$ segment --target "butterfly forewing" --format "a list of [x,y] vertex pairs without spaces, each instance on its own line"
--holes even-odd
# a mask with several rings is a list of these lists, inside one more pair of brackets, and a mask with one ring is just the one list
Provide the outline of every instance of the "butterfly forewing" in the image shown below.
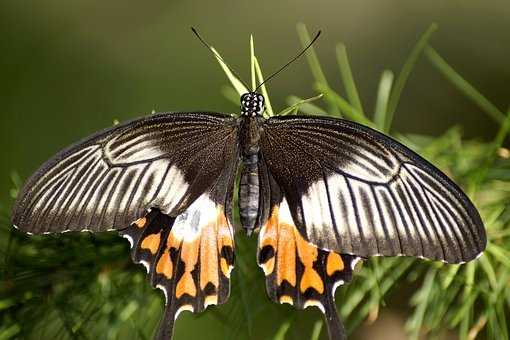
[[302,236],[320,248],[365,257],[377,255],[391,256],[404,255],[421,257],[453,263],[468,261],[476,257],[485,248],[486,236],[480,216],[466,195],[449,179],[432,165],[398,142],[373,130],[348,121],[314,117],[274,117],[264,122],[261,146],[269,170],[285,193],[293,219]]
[[150,116],[108,129],[64,150],[48,161],[27,181],[16,202],[12,219],[14,225],[23,230],[32,233],[56,232],[70,230],[86,230],[98,231],[124,228],[137,219],[144,216],[149,208],[157,208],[168,215],[175,216],[214,184],[226,166],[230,167],[237,156],[237,123],[235,119],[217,114],[199,113],[173,113]]

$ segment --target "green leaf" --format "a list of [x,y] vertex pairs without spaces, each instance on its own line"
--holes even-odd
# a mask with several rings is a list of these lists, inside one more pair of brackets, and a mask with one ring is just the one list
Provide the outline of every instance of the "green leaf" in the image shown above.
[[300,102],[303,103],[299,106],[299,110],[304,113],[310,115],[321,115],[326,116],[329,114],[326,112],[321,108],[314,104],[310,102],[304,102],[307,100],[296,96],[291,96],[287,99],[287,103],[292,106]]
[[345,116],[350,119],[356,122],[375,128],[375,125],[360,112],[354,107],[346,100],[339,95],[330,88],[320,83],[316,84],[317,89],[330,99],[333,103],[339,107],[342,112],[344,112]]
[[437,269],[431,268],[427,273],[423,285],[415,296],[417,297],[416,304],[416,309],[413,314],[406,324],[406,328],[410,331],[409,339],[418,339],[423,325],[423,320],[424,320],[426,311],[429,306],[428,301],[430,297],[433,294],[434,282],[437,273]]
[[310,340],[319,340],[321,331],[322,330],[323,322],[322,320],[319,320],[314,323],[314,324],[311,336],[310,335]]
[[459,74],[440,56],[438,52],[431,47],[427,47],[425,50],[425,54],[433,65],[459,90],[467,97],[470,99],[490,117],[500,124],[505,120],[505,115],[493,104],[485,97],[472,85],[468,82]]
[[287,333],[289,329],[291,324],[290,320],[285,322],[281,325],[273,338],[273,340],[284,340]]
[[22,330],[18,324],[15,324],[8,327],[4,327],[0,328],[0,340],[5,340],[13,338]]
[[510,252],[503,248],[493,243],[489,243],[486,250],[487,251],[492,255],[505,266],[510,269]]
[[254,42],[253,35],[250,35],[250,65],[251,77],[251,81],[252,91],[255,91],[256,85],[256,80],[255,61]]
[[388,108],[384,127],[384,131],[389,131],[392,124],[394,114],[399,103],[402,92],[413,69],[420,55],[426,46],[431,36],[438,28],[436,24],[432,24],[422,35],[417,42],[403,66],[395,82],[388,104]]
[[496,272],[491,262],[486,254],[484,254],[478,260],[481,267],[487,276],[487,278],[489,281],[493,289],[497,289],[497,285]]
[[393,73],[389,70],[385,70],[381,75],[381,80],[380,78],[378,89],[376,103],[375,107],[374,120],[375,125],[383,132],[387,133],[388,132],[385,128],[385,123],[387,119],[388,107],[388,103],[392,88],[393,81],[394,77]]
[[286,115],[294,111],[298,111],[301,106],[307,103],[309,103],[317,100],[323,97],[323,94],[322,94],[317,95],[317,96],[305,99],[302,99],[296,102],[287,108],[279,112],[277,115]]
[[[266,86],[264,83],[260,88],[261,92],[265,99],[265,107],[266,109],[264,115],[267,118],[273,116],[274,116],[274,114]],[[254,57],[254,61],[255,69],[259,84],[263,82],[265,80],[264,79],[260,65],[258,61],[257,57]]]
[[357,109],[362,115],[365,115],[363,109],[355,83],[352,73],[346,49],[345,45],[340,43],[336,46],[336,50],[337,60],[339,66],[343,84],[346,90],[347,96],[351,105]]
[[[313,46],[311,46],[308,50],[306,54],[306,58],[308,62],[311,71],[316,83],[320,84],[320,86],[329,88],[329,85],[320,65],[317,55]],[[307,29],[304,24],[301,23],[297,25],[297,30],[299,38],[303,47],[307,46],[311,41],[311,39]],[[333,100],[327,96],[325,96],[324,99],[328,106],[328,110],[331,115],[335,116],[342,117],[342,115],[339,109],[335,104]]]
[[222,59],[221,55],[213,48],[212,49],[212,50],[216,59],[220,65],[222,69],[231,83],[231,84],[240,96],[245,93],[249,92],[247,88],[244,85],[231,71]]
[[472,198],[475,194],[481,182],[484,181],[490,168],[491,168],[495,160],[497,155],[497,151],[502,145],[504,141],[508,134],[510,126],[510,109],[509,109],[505,118],[499,129],[494,141],[492,149],[486,158],[485,163],[477,172],[477,176],[474,177],[470,184],[469,193]]

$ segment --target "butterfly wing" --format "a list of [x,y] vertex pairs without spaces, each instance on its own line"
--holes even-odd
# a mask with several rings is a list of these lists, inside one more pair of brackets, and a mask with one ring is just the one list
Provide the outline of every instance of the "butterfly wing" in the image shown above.
[[137,219],[144,216],[148,209],[155,208],[168,215],[175,217],[212,185],[226,167],[226,155],[237,152],[237,124],[235,119],[217,114],[195,113],[173,113],[153,115],[102,131],[62,151],[47,162],[28,180],[18,196],[12,215],[12,223],[23,231],[36,234],[78,230],[100,231],[124,228]]
[[287,200],[281,191],[279,186],[263,164],[259,168],[259,173],[266,174],[261,177],[261,187],[265,188],[267,202],[271,212],[269,217],[261,227],[259,234],[257,261],[266,276],[266,287],[268,295],[274,302],[290,304],[299,309],[304,309],[311,306],[317,307],[324,313],[327,324],[327,328],[331,339],[343,339],[345,334],[343,327],[337,315],[334,300],[335,291],[338,286],[351,281],[353,268],[360,258],[356,256],[322,249],[302,237],[292,217]]
[[16,202],[13,213],[13,224],[24,231],[35,234],[73,230],[99,231],[117,229],[130,243],[134,262],[143,264],[146,268],[152,285],[163,290],[166,298],[165,312],[157,334],[157,339],[169,339],[172,335],[174,320],[183,309],[199,313],[209,305],[225,303],[229,294],[229,280],[234,258],[234,244],[231,211],[231,199],[238,159],[238,124],[235,119],[212,113],[171,113],[147,117],[103,131],[61,152],[47,162],[27,181]]
[[203,311],[210,305],[218,305],[226,302],[230,291],[230,275],[234,262],[234,231],[229,211],[236,168],[237,153],[231,153],[231,166],[226,166],[221,175],[211,188],[202,194],[182,213],[174,218],[164,214],[156,209],[150,211],[147,215],[133,223],[130,227],[119,232],[130,241],[133,261],[144,265],[149,276],[149,280],[153,287],[161,289],[165,295],[165,312],[160,324],[156,339],[167,340],[172,336],[174,322],[181,311],[186,310],[196,313]]
[[364,257],[377,255],[390,256],[402,255],[420,257],[452,263],[464,262],[475,258],[485,249],[486,237],[482,221],[476,209],[461,189],[434,166],[398,142],[374,130],[349,121],[315,117],[274,117],[264,122],[261,148],[269,170],[281,188],[288,202],[293,221],[303,237],[319,248]]

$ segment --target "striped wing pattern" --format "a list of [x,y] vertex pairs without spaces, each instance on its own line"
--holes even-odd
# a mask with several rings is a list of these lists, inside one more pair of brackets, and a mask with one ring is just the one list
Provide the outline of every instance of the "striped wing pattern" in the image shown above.
[[183,211],[189,204],[210,187],[227,164],[237,157],[237,124],[234,119],[216,114],[198,113],[170,113],[150,116],[108,129],[84,140],[62,151],[43,165],[27,182],[18,197],[12,217],[13,224],[24,231],[35,234],[79,230],[99,231],[124,228],[147,212],[151,208],[158,208],[164,213],[174,216]]
[[293,219],[304,238],[321,248],[364,257],[381,255],[386,256],[402,255],[419,257],[453,263],[465,262],[478,256],[485,249],[486,237],[480,216],[470,201],[458,187],[435,167],[401,144],[373,130],[348,121],[309,117],[274,117],[265,122],[262,148],[269,170],[281,187],[287,198]]

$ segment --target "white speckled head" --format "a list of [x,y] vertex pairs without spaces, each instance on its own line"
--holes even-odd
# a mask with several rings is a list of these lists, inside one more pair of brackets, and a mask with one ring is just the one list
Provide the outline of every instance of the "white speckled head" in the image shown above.
[[242,95],[240,99],[241,107],[241,116],[250,116],[254,117],[260,115],[264,112],[265,108],[265,101],[263,95],[256,92],[249,92]]

